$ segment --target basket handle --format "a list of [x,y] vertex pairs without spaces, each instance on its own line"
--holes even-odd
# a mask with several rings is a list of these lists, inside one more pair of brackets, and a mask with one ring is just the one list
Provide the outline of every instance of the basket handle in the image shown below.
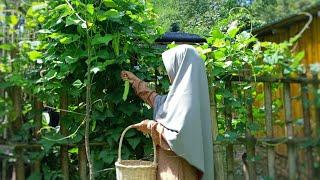
[[[118,151],[118,162],[121,162],[122,158],[121,160],[121,152],[123,140],[124,136],[129,129],[134,128],[134,125],[131,125],[127,127],[122,133],[120,139]],[[156,156],[156,146],[154,142],[153,141],[154,156],[153,164],[156,164],[157,159]]]

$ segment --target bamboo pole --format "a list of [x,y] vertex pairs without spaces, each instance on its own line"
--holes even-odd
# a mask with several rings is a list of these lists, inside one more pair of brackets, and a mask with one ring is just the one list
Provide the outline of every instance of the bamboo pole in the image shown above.
[[22,152],[23,154],[23,150],[19,148],[16,148],[15,151],[16,156],[15,169],[16,180],[25,180],[25,173],[24,162]]
[[[301,83],[301,87],[302,105],[303,112],[304,128],[304,136],[310,138],[312,134],[311,130],[310,117],[310,105],[308,95],[309,97],[308,90],[308,85],[305,83]],[[313,151],[311,146],[310,146],[306,148],[306,155],[305,153],[306,158],[306,162],[307,176],[308,179],[312,179],[313,175],[313,158],[312,153]],[[306,77],[306,73],[301,76]]]
[[15,87],[11,87],[8,92],[13,104],[13,110],[10,114],[9,120],[11,123],[11,127],[14,134],[18,132],[19,132],[20,129],[23,123],[22,114],[22,104],[21,106],[22,98],[22,92],[20,87],[14,86]]
[[[61,164],[63,179],[65,180],[69,180],[69,164],[68,150],[68,146],[64,145],[61,145]],[[60,98],[60,109],[68,109],[68,103],[67,94],[65,90],[62,91]],[[64,111],[60,111],[60,127],[62,135],[66,136],[67,134],[67,130],[64,126],[63,122],[62,122],[64,119],[65,114],[66,116],[66,112]]]
[[80,180],[86,180],[88,179],[87,172],[87,159],[86,154],[85,147],[82,143],[78,148],[79,148],[78,154],[79,166],[79,172]]
[[3,159],[2,162],[1,176],[2,180],[8,179],[7,178],[7,159]]
[[[18,143],[14,144],[6,145],[0,144],[0,150],[4,152],[11,152],[14,148],[18,148],[34,150],[41,150],[42,146],[41,144],[31,144]],[[56,143],[51,146],[58,146],[65,145],[69,147],[77,147],[81,144],[75,143]],[[105,146],[108,144],[104,142],[90,142],[89,146],[96,146],[98,147]]]
[[[285,114],[286,130],[286,134],[289,140],[294,138],[294,136],[292,121],[292,109],[291,100],[290,83],[283,83],[283,88],[284,108]],[[289,175],[289,179],[292,180],[296,179],[296,169],[297,171],[296,164],[296,149],[295,144],[289,141],[287,144],[288,158],[288,165]]]
[[[233,146],[232,144],[228,144],[226,148],[226,152],[227,170],[227,180],[233,180],[234,178],[234,174],[233,169],[234,171],[234,165]],[[224,99],[225,107],[225,111],[226,123],[227,131],[230,132],[232,131],[232,120],[231,103],[229,99],[227,98]],[[231,81],[227,81],[225,87],[227,90],[231,91],[232,87],[232,85]]]
[[[213,78],[209,76],[209,88],[210,108],[212,125],[213,141],[215,141],[218,135],[218,130],[217,115],[217,111],[215,95],[215,88],[213,85]],[[214,153],[213,158],[214,156],[214,173],[215,179],[219,180],[223,180],[225,179],[225,175],[223,159],[223,147],[220,145],[213,145],[213,149]]]
[[[10,132],[14,134],[18,133],[23,123],[22,114],[22,108],[21,104],[22,100],[22,92],[20,87],[14,86],[15,87],[11,87],[8,92],[13,104],[13,110],[10,114],[9,118],[10,126],[12,132]],[[15,150],[16,160],[15,164],[16,178],[18,180],[24,180],[25,178],[25,171],[24,162],[22,154],[22,149],[19,149],[19,148]]]
[[[317,78],[310,79],[305,77],[294,77],[296,78],[288,77],[275,78],[263,76],[252,77],[236,76],[232,75],[234,76],[229,76],[231,77],[226,80],[232,81],[243,82],[265,82],[284,83],[303,83],[301,82],[310,83],[320,83],[320,80]],[[218,81],[222,80],[225,81],[226,79],[225,77],[222,77],[214,79]]]
[[248,163],[248,167],[249,179],[252,180],[257,179],[256,176],[256,168],[255,163],[253,160],[255,156],[255,146],[256,142],[254,137],[251,133],[250,129],[248,127],[253,124],[253,118],[252,101],[251,90],[247,90],[245,93],[245,97],[247,100],[246,105],[248,121],[246,124],[247,124],[246,131],[246,138],[248,141],[248,143],[246,145],[246,149],[249,159]]
[[319,89],[319,85],[320,83],[318,82],[319,80],[318,75],[317,73],[313,73],[313,78],[314,82],[312,83],[314,94],[313,92],[314,96],[315,113],[316,122],[317,134],[317,135],[320,139],[320,104],[316,103],[318,102],[318,98],[320,98],[320,97],[317,92]]
[[[320,83],[316,81],[319,81],[318,74],[319,73],[315,72],[312,74],[314,82],[312,83],[313,91],[314,100],[315,114],[316,132],[316,139],[320,140],[320,104],[318,104],[320,96],[320,94],[318,94],[319,86]],[[317,148],[316,152],[317,156],[317,160],[319,160],[320,158],[320,148]],[[314,172],[315,176],[318,177],[320,176],[320,172],[318,167],[317,169],[319,170],[315,171]]]
[[[34,138],[35,136],[38,141],[40,137],[40,134],[37,132],[40,130],[42,121],[42,115],[43,103],[37,100],[37,98],[34,98],[34,106],[35,112],[34,121],[36,126],[34,132]],[[40,172],[41,166],[41,159],[37,159],[34,164],[33,167],[33,171],[36,172]]]
[[[267,138],[273,138],[273,132],[272,113],[272,94],[271,83],[264,83],[264,95],[265,113],[265,118],[266,130],[266,134]],[[275,179],[275,152],[274,147],[270,146],[267,147],[268,166],[268,175],[271,179]]]

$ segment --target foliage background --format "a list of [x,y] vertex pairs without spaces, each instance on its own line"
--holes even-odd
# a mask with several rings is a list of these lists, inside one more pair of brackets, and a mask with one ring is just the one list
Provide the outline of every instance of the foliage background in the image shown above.
[[[155,11],[159,16],[158,23],[163,25],[165,30],[169,30],[172,23],[179,23],[181,31],[198,34],[206,37],[208,36],[212,26],[224,19],[236,19],[241,20],[244,25],[243,29],[250,29],[250,23],[252,22],[254,27],[261,26],[302,11],[306,8],[320,2],[319,0],[153,0]],[[242,7],[247,8],[249,12],[237,9],[231,12],[229,11],[236,7]],[[243,19],[239,19],[240,16]]]

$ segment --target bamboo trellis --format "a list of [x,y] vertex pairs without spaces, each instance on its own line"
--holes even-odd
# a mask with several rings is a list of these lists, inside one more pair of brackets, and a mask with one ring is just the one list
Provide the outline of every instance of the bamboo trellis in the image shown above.
[[[311,78],[307,78],[306,74],[301,74],[301,76],[296,78],[280,78],[258,77],[250,77],[230,76],[230,78],[223,79],[226,89],[231,90],[233,86],[240,82],[247,82],[252,84],[257,83],[263,83],[264,90],[265,128],[266,137],[255,137],[247,132],[245,137],[239,137],[236,142],[216,142],[215,140],[214,146],[219,146],[223,145],[226,146],[225,152],[226,154],[226,173],[222,174],[218,171],[215,176],[221,176],[229,180],[234,178],[234,145],[246,144],[246,151],[249,156],[254,156],[255,152],[255,146],[262,143],[266,145],[267,153],[267,164],[268,170],[267,176],[273,179],[277,179],[275,157],[275,152],[274,145],[281,144],[287,144],[287,170],[289,179],[297,179],[298,175],[297,172],[298,166],[297,161],[298,155],[297,150],[299,145],[308,141],[314,141],[319,140],[320,136],[319,132],[320,122],[320,108],[316,101],[320,98],[318,93],[320,82],[318,73],[313,73]],[[273,83],[283,84],[279,90],[283,92],[282,96],[284,116],[286,135],[285,137],[274,137],[274,127],[272,111],[272,102],[273,98],[272,87],[271,89]],[[293,120],[292,113],[296,109],[292,109],[292,99],[291,92],[293,84],[300,84],[300,99],[302,106],[303,114],[304,136],[303,138],[294,136]],[[319,158],[319,145],[315,146],[309,146],[304,149],[305,153],[306,176],[301,178],[314,179],[317,175],[313,166],[316,158]],[[233,114],[231,106],[225,98],[224,117],[225,115],[226,130],[231,132],[232,128],[231,122]],[[255,163],[248,163],[248,179],[257,179]],[[247,123],[251,124],[254,120],[252,116],[252,109],[253,105],[250,103],[246,105],[248,122]],[[310,128],[312,119],[316,125],[315,129]],[[212,110],[217,110],[216,103],[211,104],[211,106],[216,106],[210,109]],[[315,117],[313,120],[311,117],[312,110],[314,110]],[[210,94],[212,99],[215,94]],[[214,112],[215,117],[218,112]],[[313,136],[312,131],[316,131]],[[213,120],[217,120],[216,116]]]

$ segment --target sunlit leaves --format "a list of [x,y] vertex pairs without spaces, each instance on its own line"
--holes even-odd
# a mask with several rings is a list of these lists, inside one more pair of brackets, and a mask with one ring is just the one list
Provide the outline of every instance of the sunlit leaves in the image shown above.
[[83,82],[82,84],[81,80],[77,79],[79,80],[74,81],[72,85],[75,87],[79,89],[80,88],[83,86]]
[[27,53],[30,60],[34,61],[42,57],[42,53],[38,51],[34,51],[36,50],[32,51],[31,51]]
[[223,39],[216,39],[213,43],[212,45],[215,47],[220,48],[225,46],[226,45],[226,41]]
[[15,48],[17,47],[13,44],[5,43],[0,45],[0,49],[7,50],[5,51],[10,51],[14,49]]
[[296,68],[301,64],[301,62],[305,56],[305,52],[303,51],[299,52],[298,53],[294,55],[292,65],[291,63],[291,68],[295,69]]
[[227,34],[230,36],[228,37],[234,38],[240,29],[237,27],[232,27],[234,28],[229,28],[227,32]]
[[76,41],[80,38],[80,36],[76,34],[69,34],[57,33],[53,33],[48,36],[49,37],[53,39],[57,40],[62,44],[69,44]]
[[65,4],[61,4],[54,8],[54,11],[56,11],[60,13],[60,17],[63,18],[61,17],[65,17],[72,14],[73,12],[69,5]]
[[107,44],[113,39],[113,35],[108,34],[104,36],[101,36],[98,34],[92,39],[91,44],[92,45],[103,44]]
[[89,12],[92,16],[94,12],[94,8],[93,4],[89,4],[86,6],[87,12]]
[[[63,125],[72,133],[81,122],[85,104],[85,88],[90,84],[92,88],[91,95],[92,109],[90,113],[91,120],[90,127],[93,132],[90,136],[90,141],[107,141],[109,150],[100,154],[92,151],[94,159],[99,157],[103,158],[95,161],[95,165],[100,164],[96,170],[114,163],[119,137],[123,129],[129,125],[135,123],[144,118],[151,117],[151,112],[142,102],[132,97],[134,93],[128,93],[127,101],[123,102],[123,82],[119,75],[122,69],[134,71],[131,58],[135,58],[140,69],[138,75],[143,78],[149,79],[158,65],[158,54],[154,53],[154,49],[148,44],[155,39],[156,32],[154,25],[152,8],[137,1],[119,0],[115,1],[109,0],[93,1],[69,0],[70,5],[63,1],[46,1],[45,7],[39,4],[39,8],[33,5],[27,11],[26,24],[34,29],[36,41],[27,41],[16,44],[1,44],[0,48],[9,51],[18,50],[19,58],[15,58],[11,61],[24,68],[29,68],[30,74],[23,74],[27,71],[21,68],[22,73],[13,75],[5,79],[6,83],[1,83],[0,87],[9,87],[13,85],[22,85],[32,96],[39,97],[43,101],[52,106],[59,107],[61,92],[65,91],[70,99],[68,109],[80,114],[67,113]],[[127,138],[123,149],[124,157],[135,156],[133,149],[139,148],[139,142],[147,143],[140,133]],[[42,141],[46,155],[52,150],[52,144],[47,141]],[[0,63],[0,71],[6,73],[11,70],[8,65]],[[82,127],[76,137],[78,142],[82,139],[83,132]],[[58,132],[54,138],[61,138],[62,134]],[[89,80],[85,79],[88,74],[93,78]],[[77,153],[76,148],[68,153]]]
[[66,26],[75,25],[77,25],[81,23],[81,20],[77,17],[74,15],[70,16],[69,15],[66,19]]
[[118,10],[114,9],[111,9],[107,11],[104,13],[104,16],[106,16],[106,18],[110,18],[111,17],[116,18],[120,16],[120,12],[119,14]]
[[217,28],[213,28],[215,29],[212,29],[210,33],[211,35],[210,39],[211,38],[213,38],[213,40],[217,39],[221,39],[225,38],[225,35]]
[[112,8],[117,7],[117,4],[112,0],[103,0],[104,5],[107,7],[111,7]]
[[7,20],[10,26],[14,26],[18,24],[19,20],[17,16],[13,15],[11,15],[7,18],[9,19]]

